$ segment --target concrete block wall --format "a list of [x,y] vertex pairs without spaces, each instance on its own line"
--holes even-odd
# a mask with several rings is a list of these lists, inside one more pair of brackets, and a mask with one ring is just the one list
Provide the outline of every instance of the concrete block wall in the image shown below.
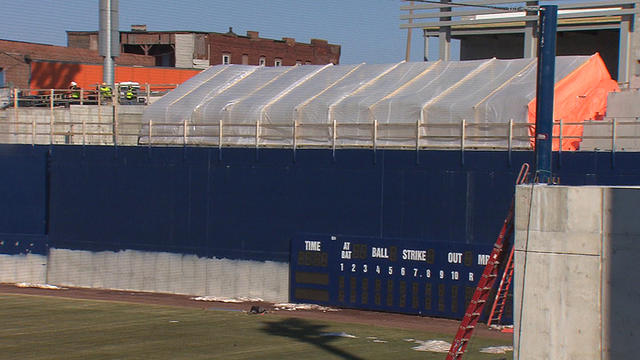
[[516,193],[515,265],[514,288],[514,359],[609,359],[628,358],[629,352],[640,339],[636,326],[640,321],[640,315],[635,308],[640,302],[640,288],[637,281],[640,271],[636,264],[640,251],[640,223],[636,219],[637,210],[640,205],[640,187],[595,187],[539,186],[524,185],[518,187]]
[[199,296],[211,296],[235,298],[243,297],[258,298],[273,302],[287,302],[289,297],[289,268],[287,263],[268,261],[262,262],[256,261],[202,258],[192,255],[127,250],[116,252],[95,252],[61,249],[51,249],[47,269],[48,284],[63,286],[141,291],[181,294]]
[[[32,144],[53,144],[96,145],[112,145],[114,141],[113,133],[114,129],[114,106],[73,105],[69,108],[57,107],[53,109],[47,108],[11,108],[0,111],[0,143]],[[142,123],[142,114],[145,106],[117,106],[118,138],[118,145],[137,145]],[[53,124],[53,137],[51,133],[51,124]]]
[[0,254],[0,283],[19,283],[24,282],[38,284],[45,284],[47,281],[46,277],[47,269],[47,256],[33,254],[19,255],[12,255]]

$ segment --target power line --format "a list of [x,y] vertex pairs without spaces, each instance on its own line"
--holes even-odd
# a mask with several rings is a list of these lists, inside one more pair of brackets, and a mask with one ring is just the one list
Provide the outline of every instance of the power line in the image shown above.
[[464,7],[473,7],[486,8],[490,9],[510,12],[531,11],[535,11],[539,10],[539,6],[530,6],[508,7],[504,7],[488,5],[476,4],[472,4],[457,2],[444,3],[440,1],[436,0],[413,0],[411,1],[426,3],[442,5]]

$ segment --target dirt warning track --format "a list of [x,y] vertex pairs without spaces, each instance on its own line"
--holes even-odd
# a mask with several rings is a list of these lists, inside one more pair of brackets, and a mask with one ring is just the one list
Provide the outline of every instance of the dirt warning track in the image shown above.
[[[362,324],[402,329],[419,330],[455,335],[460,321],[411,315],[347,309],[338,309],[338,311],[300,310],[291,311],[283,310],[274,310],[274,303],[253,301],[238,303],[219,302],[194,300],[193,296],[129,291],[77,288],[46,289],[33,287],[19,287],[13,284],[0,284],[0,293],[60,297],[91,300],[126,302],[144,304],[185,307],[203,309],[236,310],[249,311],[253,305],[268,310],[268,315],[310,319],[327,321]],[[479,324],[473,335],[481,337],[507,340],[512,338],[512,334],[507,334],[488,329],[485,324]]]

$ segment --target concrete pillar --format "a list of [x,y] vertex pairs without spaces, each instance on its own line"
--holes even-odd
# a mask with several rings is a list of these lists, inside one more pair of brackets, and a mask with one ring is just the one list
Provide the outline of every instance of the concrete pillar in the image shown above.
[[[533,58],[537,56],[537,21],[529,21],[525,23],[524,34],[524,45],[523,58]],[[527,1],[525,6],[539,6],[539,1]],[[526,11],[527,15],[537,15],[537,11]]]
[[640,255],[640,223],[636,219],[637,208],[640,204],[640,187],[576,187],[535,185],[518,186],[516,193],[515,265],[514,300],[514,359],[615,359],[628,358],[635,350],[634,346],[640,339],[637,328],[640,317],[636,307],[640,302],[640,288],[637,280],[640,273],[637,260]]
[[623,16],[620,25],[619,45],[618,82],[621,83],[629,83],[630,79],[630,74],[633,70],[632,63],[632,40],[634,29],[634,16],[630,15]]

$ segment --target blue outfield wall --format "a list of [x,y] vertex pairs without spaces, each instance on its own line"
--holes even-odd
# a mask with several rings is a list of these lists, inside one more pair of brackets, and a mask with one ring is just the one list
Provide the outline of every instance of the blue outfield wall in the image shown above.
[[[514,190],[514,180],[522,162],[532,162],[532,152],[423,151],[379,150],[336,150],[335,157],[329,150],[258,149],[246,148],[178,148],[0,145],[0,177],[2,213],[0,217],[0,233],[3,237],[35,235],[51,247],[95,251],[127,249],[192,254],[200,256],[236,259],[288,261],[290,240],[300,233],[336,234],[382,238],[405,238],[478,244],[493,244],[505,216]],[[640,153],[565,153],[554,155],[555,172],[563,184],[640,185]],[[1,253],[20,253],[26,250],[0,248]]]
[[0,145],[0,254],[7,254],[11,255],[32,253],[46,256],[47,251],[48,185],[48,153],[42,149],[38,149],[21,145]]

